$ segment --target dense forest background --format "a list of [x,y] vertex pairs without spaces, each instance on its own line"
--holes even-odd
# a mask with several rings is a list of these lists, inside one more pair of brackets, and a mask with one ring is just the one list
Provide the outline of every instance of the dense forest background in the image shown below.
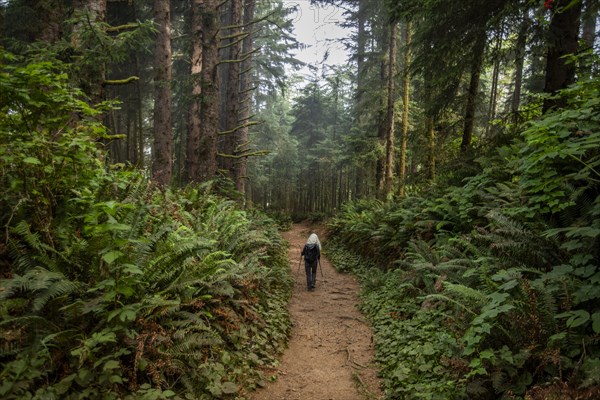
[[312,1],[315,5],[340,7],[350,36],[343,41],[350,57],[345,65],[329,65],[326,58],[308,67],[309,77],[297,74],[302,65],[293,54],[302,45],[293,38],[293,2],[242,0],[137,1],[109,0],[0,0],[0,207],[0,317],[0,395],[4,398],[236,398],[263,382],[257,367],[272,363],[290,330],[285,307],[290,288],[285,245],[275,229],[293,219],[327,219],[331,238],[326,248],[340,269],[352,270],[363,280],[363,306],[376,331],[379,361],[388,398],[468,398],[591,399],[600,395],[600,98],[598,17],[600,6],[596,0]]

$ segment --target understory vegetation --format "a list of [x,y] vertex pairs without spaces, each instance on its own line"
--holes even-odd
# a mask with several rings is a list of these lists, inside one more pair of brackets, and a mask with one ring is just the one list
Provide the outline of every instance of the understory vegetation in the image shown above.
[[496,148],[478,159],[479,173],[459,181],[455,170],[435,185],[419,189],[401,200],[377,201],[360,201],[349,204],[331,221],[328,254],[338,269],[356,272],[362,283],[362,309],[371,319],[377,338],[377,356],[388,399],[591,399],[600,397],[600,161],[600,79],[581,81],[560,94],[568,106],[533,119],[517,137],[511,139],[508,128],[503,141],[511,144]]
[[1,99],[0,128],[1,243],[0,252],[0,397],[4,399],[186,399],[239,398],[262,382],[260,367],[272,364],[286,342],[290,324],[286,308],[292,283],[287,269],[287,247],[272,220],[250,210],[241,210],[236,203],[213,194],[210,183],[179,189],[162,189],[150,183],[140,171],[129,171],[121,165],[106,166],[106,155],[102,148],[115,138],[108,135],[98,116],[111,104],[89,107],[80,91],[71,88],[59,62],[24,62],[5,54],[9,62],[3,63],[0,72]]

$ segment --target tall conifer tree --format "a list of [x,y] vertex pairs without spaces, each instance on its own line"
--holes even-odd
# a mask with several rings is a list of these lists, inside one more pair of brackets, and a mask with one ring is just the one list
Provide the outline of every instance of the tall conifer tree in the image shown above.
[[172,126],[171,121],[172,99],[171,85],[172,75],[171,26],[170,15],[170,0],[155,0],[154,5],[155,20],[158,30],[155,48],[155,74],[154,123],[153,134],[154,138],[152,168],[152,179],[160,185],[170,185],[172,174]]

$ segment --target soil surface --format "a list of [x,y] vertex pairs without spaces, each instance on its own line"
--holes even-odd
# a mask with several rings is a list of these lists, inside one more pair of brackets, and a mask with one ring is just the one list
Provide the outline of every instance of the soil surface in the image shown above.
[[374,346],[373,335],[363,316],[357,309],[359,285],[351,275],[337,273],[323,254],[321,258],[322,270],[317,271],[317,286],[315,291],[307,291],[303,261],[299,269],[300,253],[310,233],[316,232],[323,245],[326,241],[321,229],[304,224],[295,224],[292,229],[282,234],[290,244],[289,259],[295,283],[289,308],[293,323],[293,330],[288,346],[281,359],[280,365],[276,369],[266,371],[266,376],[270,382],[267,386],[251,394],[249,398],[255,400],[372,400],[383,398],[377,373],[373,360]]

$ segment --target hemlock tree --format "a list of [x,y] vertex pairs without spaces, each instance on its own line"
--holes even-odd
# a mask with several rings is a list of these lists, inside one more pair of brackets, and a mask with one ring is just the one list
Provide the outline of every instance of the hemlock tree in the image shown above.
[[404,29],[404,47],[403,86],[403,109],[402,116],[401,139],[399,154],[399,173],[398,194],[401,198],[405,195],[407,154],[408,129],[410,90],[410,72],[411,56],[412,28],[410,20],[405,22]]
[[217,174],[217,139],[219,128],[219,82],[218,77],[219,55],[218,49],[219,45],[219,23],[218,12],[219,0],[205,0],[200,10],[202,14],[202,55],[203,59],[201,84],[203,92],[201,98],[200,114],[201,126],[201,143],[198,154],[198,160],[200,160],[200,180],[212,179]]
[[[564,0],[546,1],[547,7],[551,9],[552,15],[548,35],[548,48],[546,60],[546,68],[544,92],[553,95],[559,90],[564,89],[575,81],[576,64],[568,59],[566,56],[576,54],[578,49],[578,40],[581,12],[581,1]],[[544,100],[543,112],[547,112],[550,108],[564,106],[564,101],[556,98],[548,98]]]
[[78,75],[78,84],[90,98],[91,104],[96,104],[104,100],[104,84],[106,77],[106,60],[110,55],[93,54],[104,51],[109,51],[109,48],[103,48],[102,39],[98,40],[97,37],[104,35],[105,29],[102,24],[106,23],[107,0],[73,0],[73,8],[75,19],[70,39],[72,48],[85,60]]
[[204,94],[202,89],[203,67],[203,23],[202,8],[205,0],[193,0],[191,4],[191,56],[190,60],[191,84],[191,98],[190,100],[187,132],[186,177],[186,182],[197,182],[200,178],[202,174],[200,170],[201,161],[200,159],[202,126],[201,113],[202,97]]
[[240,83],[239,87],[240,93],[240,106],[239,116],[240,126],[237,137],[240,151],[240,157],[235,165],[234,174],[236,181],[236,189],[242,193],[246,194],[246,182],[248,178],[248,168],[249,138],[249,127],[255,124],[251,120],[253,117],[253,113],[252,95],[256,88],[252,79],[254,44],[255,23],[254,19],[256,4],[256,0],[244,0],[244,15],[243,20],[244,32],[242,48],[242,61],[240,75]]
[[475,115],[475,110],[477,103],[477,97],[479,89],[480,78],[484,59],[484,55],[486,47],[486,34],[484,30],[478,33],[473,49],[470,70],[470,78],[467,96],[464,119],[464,127],[461,144],[461,151],[464,153],[470,149],[473,136],[473,131]]
[[242,0],[231,0],[226,3],[228,7],[224,25],[221,29],[223,33],[221,46],[223,57],[221,61],[223,83],[221,104],[221,124],[220,141],[219,164],[229,178],[235,181],[235,166],[239,152],[237,136],[240,123],[239,119],[240,99],[240,85],[241,57],[243,37],[242,28]]
[[155,20],[158,30],[155,48],[155,75],[154,122],[153,133],[154,141],[153,145],[152,178],[158,185],[165,186],[171,184],[172,172],[172,138],[173,138],[171,117],[172,103],[171,83],[172,75],[171,30],[170,0],[155,0],[154,5]]
[[389,30],[389,56],[387,78],[387,93],[386,112],[384,121],[386,141],[385,152],[385,173],[383,189],[383,195],[385,196],[391,192],[393,180],[395,163],[395,113],[396,91],[397,49],[397,21],[391,20]]

